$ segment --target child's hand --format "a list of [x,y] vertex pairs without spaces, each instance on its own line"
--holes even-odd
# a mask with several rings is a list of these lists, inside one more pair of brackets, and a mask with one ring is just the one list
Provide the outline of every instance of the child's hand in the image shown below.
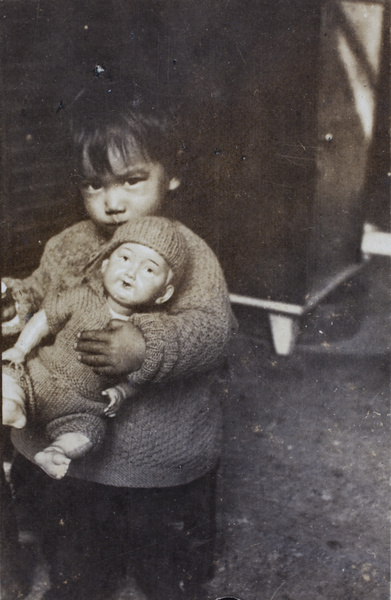
[[15,303],[8,303],[6,304],[2,302],[1,309],[1,322],[6,322],[10,321],[15,317],[17,313]]
[[5,323],[13,320],[17,314],[16,305],[14,300],[10,289],[6,285],[2,280],[1,285],[1,322]]
[[115,417],[117,412],[124,401],[125,397],[121,389],[117,387],[109,388],[102,392],[102,395],[106,396],[110,399],[108,406],[104,410],[105,415],[109,417]]
[[112,376],[119,375],[125,375],[137,370],[141,367],[145,357],[145,341],[141,331],[129,322],[113,320],[107,329],[100,331],[84,331],[79,334],[77,343],[75,348],[81,362],[90,366],[98,373]]
[[10,348],[2,353],[2,360],[6,360],[11,362],[12,363],[16,364],[20,364],[24,362],[25,358],[25,352],[17,346],[13,346],[15,347]]

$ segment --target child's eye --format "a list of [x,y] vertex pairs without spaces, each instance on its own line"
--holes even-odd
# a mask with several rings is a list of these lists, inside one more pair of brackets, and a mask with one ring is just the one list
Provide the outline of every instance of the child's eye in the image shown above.
[[102,188],[102,186],[101,182],[97,181],[89,181],[91,182],[86,182],[82,184],[82,188],[88,193],[91,193],[98,190]]
[[143,181],[143,178],[141,177],[131,177],[133,178],[128,178],[124,180],[123,185],[126,185],[131,187],[136,185],[142,181]]

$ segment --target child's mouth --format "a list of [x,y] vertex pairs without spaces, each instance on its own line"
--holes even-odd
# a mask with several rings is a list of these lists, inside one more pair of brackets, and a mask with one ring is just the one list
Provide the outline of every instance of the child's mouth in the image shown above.
[[128,221],[121,221],[119,222],[113,222],[107,223],[107,227],[116,229],[117,228],[122,225],[126,223]]

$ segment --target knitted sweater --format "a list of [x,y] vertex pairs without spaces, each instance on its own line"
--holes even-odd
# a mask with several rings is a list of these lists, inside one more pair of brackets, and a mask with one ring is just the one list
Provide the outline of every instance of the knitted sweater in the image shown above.
[[[47,317],[50,333],[56,336],[53,342],[42,346],[28,358],[24,375],[19,380],[26,391],[28,418],[47,425],[47,431],[51,441],[63,433],[70,431],[78,431],[85,434],[95,444],[101,442],[108,418],[103,414],[109,400],[101,395],[102,391],[118,382],[118,378],[114,378],[95,373],[93,369],[78,360],[74,347],[79,332],[87,328],[104,329],[112,319],[111,312],[104,296],[102,283],[97,282],[94,289],[86,284],[54,295],[50,294],[46,297],[43,306]],[[140,370],[127,377],[134,382],[141,383]]]
[[[111,419],[103,445],[79,461],[73,461],[68,474],[109,485],[131,487],[173,486],[188,482],[200,476],[213,467],[218,457],[221,433],[221,411],[219,403],[211,388],[213,377],[212,369],[219,363],[235,325],[224,278],[216,257],[206,243],[179,222],[178,227],[185,238],[189,249],[189,267],[181,286],[170,303],[168,312],[135,314],[131,319],[142,332],[146,343],[146,356],[139,373],[140,379],[147,382],[139,395],[128,404],[124,404],[115,419]],[[91,221],[84,221],[73,226],[50,240],[46,246],[39,268],[27,279],[11,283],[13,291],[25,313],[38,309],[48,291],[63,291],[81,282],[84,268],[104,242]],[[41,430],[32,424],[21,430],[13,430],[12,437],[15,447],[31,460],[44,443]]]

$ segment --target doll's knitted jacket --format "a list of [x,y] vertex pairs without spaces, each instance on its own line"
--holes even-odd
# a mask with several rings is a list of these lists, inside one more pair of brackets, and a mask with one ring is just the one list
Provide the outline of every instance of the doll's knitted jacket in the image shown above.
[[[86,284],[46,297],[43,306],[46,314],[50,332],[55,336],[54,342],[39,347],[27,361],[24,373],[20,381],[25,390],[28,419],[46,426],[51,442],[63,433],[70,431],[78,431],[85,434],[95,444],[99,443],[104,436],[105,424],[101,420],[108,421],[103,412],[108,403],[108,399],[101,395],[102,391],[118,382],[118,378],[114,378],[95,373],[92,368],[79,361],[74,347],[79,331],[89,328],[102,330],[108,325],[112,318],[108,305],[104,296],[102,282],[95,282],[94,287]],[[141,383],[143,378],[140,370],[128,376],[130,381]]]
[[[142,386],[142,392],[130,403],[124,403],[115,419],[110,420],[104,443],[98,451],[90,453],[80,461],[72,461],[69,475],[110,485],[129,487],[153,487],[178,485],[190,481],[210,470],[218,459],[221,433],[221,411],[219,402],[212,388],[214,367],[220,362],[235,325],[224,278],[216,257],[206,243],[179,222],[178,227],[186,240],[189,251],[188,269],[179,291],[171,301],[168,312],[135,314],[131,319],[142,332],[146,343],[146,358],[140,370],[141,379],[149,382]],[[46,246],[39,268],[31,277],[23,281],[7,281],[25,313],[38,309],[48,291],[63,291],[80,283],[84,268],[104,242],[91,221],[84,221],[73,226],[50,240]],[[13,431],[12,438],[15,446],[30,460],[44,442],[40,430],[29,426],[22,430]]]

